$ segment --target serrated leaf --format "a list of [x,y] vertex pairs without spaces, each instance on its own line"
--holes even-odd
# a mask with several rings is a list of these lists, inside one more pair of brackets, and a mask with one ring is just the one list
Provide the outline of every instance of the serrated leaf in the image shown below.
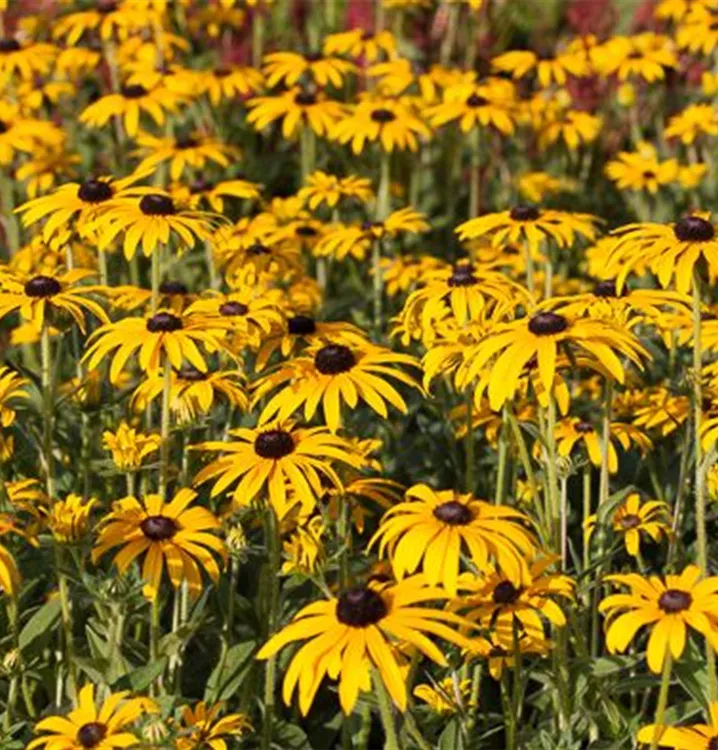
[[42,637],[49,637],[60,618],[61,612],[61,604],[59,599],[51,599],[38,609],[28,621],[21,631],[19,637],[19,646],[21,651],[27,651],[36,640]]

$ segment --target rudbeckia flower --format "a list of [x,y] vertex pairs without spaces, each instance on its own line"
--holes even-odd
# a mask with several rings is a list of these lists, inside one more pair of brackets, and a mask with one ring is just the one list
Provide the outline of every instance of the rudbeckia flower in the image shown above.
[[343,144],[351,143],[352,154],[360,154],[368,143],[378,143],[383,151],[405,150],[418,151],[420,136],[427,139],[431,138],[431,130],[413,111],[409,105],[399,100],[387,98],[366,98],[355,105],[349,114],[341,119],[332,128],[330,134],[331,139]]
[[575,582],[567,575],[546,572],[555,562],[555,558],[547,557],[532,562],[521,582],[512,581],[505,574],[485,569],[480,576],[466,573],[461,575],[458,584],[462,595],[451,601],[450,606],[453,611],[462,611],[465,618],[484,628],[492,627],[502,633],[513,633],[514,621],[533,641],[545,641],[543,617],[556,627],[564,627],[567,621],[565,614],[555,599],[574,601]]
[[105,250],[120,233],[124,233],[123,250],[126,259],[131,261],[140,245],[145,256],[150,257],[159,244],[168,244],[171,237],[176,237],[181,245],[187,248],[193,247],[197,239],[204,240],[210,238],[212,226],[212,215],[202,211],[184,210],[176,205],[168,193],[154,189],[139,197],[120,197],[112,200],[107,209],[90,227],[98,233],[98,245]]
[[[16,563],[11,553],[4,545],[0,544],[0,591],[12,596],[19,590],[21,581],[21,575]],[[10,533],[14,533],[24,536],[15,525],[15,521],[8,515],[4,514],[0,514],[0,537]]]
[[327,35],[323,42],[323,55],[346,55],[355,60],[362,58],[371,63],[375,62],[383,55],[390,57],[395,55],[397,48],[395,37],[388,31],[384,31],[374,34],[358,29],[354,29],[347,31]]
[[676,182],[679,176],[679,164],[676,159],[658,160],[655,147],[645,142],[640,142],[636,152],[620,152],[615,160],[606,163],[605,174],[615,183],[619,190],[647,191],[651,194],[656,194],[660,187]]
[[[663,537],[669,538],[672,534],[669,509],[665,502],[653,500],[644,501],[639,493],[633,492],[628,495],[623,503],[616,509],[611,519],[611,526],[614,533],[622,538],[627,552],[633,557],[637,557],[640,552],[640,543],[643,533],[656,543]],[[597,515],[593,514],[587,518],[584,524],[585,543],[588,544],[597,523]]]
[[32,275],[0,270],[0,319],[17,310],[23,320],[31,321],[40,329],[44,324],[49,312],[62,311],[71,315],[81,331],[85,332],[85,317],[88,312],[98,318],[104,323],[109,320],[103,308],[90,297],[94,293],[103,293],[105,288],[98,286],[83,286],[78,283],[96,274],[83,268],[69,271]]
[[504,135],[508,135],[514,132],[516,97],[515,87],[510,81],[494,78],[489,78],[477,84],[462,84],[444,90],[441,103],[426,109],[425,113],[433,127],[438,127],[457,120],[462,133],[467,133],[475,128],[487,128],[491,126]]
[[430,585],[442,585],[452,597],[456,595],[461,556],[464,552],[479,570],[485,570],[489,561],[493,562],[512,580],[518,584],[523,580],[527,568],[525,560],[532,557],[537,541],[529,530],[529,519],[520,512],[506,506],[489,504],[468,494],[460,494],[451,490],[435,491],[423,483],[406,490],[405,501],[393,507],[385,514],[377,531],[369,544],[369,548],[378,543],[378,552],[380,559],[387,553],[397,580],[416,572],[423,560],[422,571]]
[[303,406],[305,420],[311,420],[321,403],[326,423],[333,433],[341,426],[341,408],[344,403],[354,410],[361,400],[384,418],[388,417],[387,402],[403,413],[407,411],[406,402],[391,383],[391,378],[414,388],[419,388],[417,382],[397,366],[419,367],[418,362],[411,356],[394,352],[367,342],[356,346],[339,343],[314,344],[299,356],[259,379],[254,385],[253,405],[275,390],[281,389],[271,397],[260,415],[260,423],[274,419],[285,420]]
[[51,505],[42,510],[42,523],[50,532],[56,542],[62,544],[74,544],[81,540],[89,531],[90,523],[90,515],[93,508],[97,503],[97,498],[87,498],[71,493],[63,499],[54,499]]
[[373,193],[369,179],[351,175],[343,178],[317,170],[307,176],[306,185],[298,191],[297,197],[306,203],[310,210],[315,211],[323,205],[333,209],[342,201],[354,199],[366,205],[373,197]]
[[694,2],[676,29],[676,38],[679,48],[707,56],[711,55],[718,46],[718,8],[713,4],[705,4],[701,2]]
[[158,451],[161,444],[161,437],[156,434],[144,434],[129,426],[126,421],[122,421],[114,432],[105,429],[102,438],[103,446],[111,452],[113,461],[118,470],[125,472],[138,470],[146,457]]
[[47,74],[58,51],[54,45],[29,40],[21,41],[13,37],[5,37],[0,40],[0,75],[11,77],[17,74],[25,80],[30,80],[36,75],[42,76]]
[[140,745],[140,739],[129,729],[146,713],[159,713],[159,708],[150,698],[131,698],[129,691],[110,693],[98,707],[95,702],[94,684],[87,684],[79,691],[79,705],[66,716],[49,716],[38,722],[35,727],[35,733],[44,732],[50,733],[32,740],[27,746],[27,750],[33,750],[44,746],[46,750],[55,750],[59,748],[66,750],[109,750]]
[[174,137],[159,137],[140,131],[135,139],[139,148],[131,155],[143,158],[137,168],[139,172],[151,172],[164,162],[169,162],[169,174],[173,181],[178,181],[186,170],[202,170],[209,161],[225,168],[229,166],[231,157],[237,159],[240,153],[238,149],[210,136],[196,132]]
[[339,700],[345,714],[351,714],[360,693],[371,690],[370,670],[374,666],[396,706],[404,712],[407,702],[406,683],[390,644],[396,639],[410,643],[429,659],[442,666],[447,666],[446,656],[425,634],[431,633],[460,646],[467,646],[468,640],[449,626],[465,624],[462,618],[440,609],[416,606],[428,601],[446,599],[446,593],[440,588],[427,586],[423,576],[415,576],[393,585],[372,584],[347,590],[337,598],[314,602],[301,610],[289,624],[267,642],[257,654],[258,659],[268,659],[290,643],[297,641],[307,641],[295,654],[286,672],[283,687],[283,699],[289,706],[294,690],[298,687],[300,712],[306,716],[325,675],[339,681]]
[[565,85],[569,76],[581,77],[587,75],[591,69],[588,61],[585,55],[579,53],[568,51],[559,54],[554,58],[541,59],[536,53],[530,50],[512,50],[496,57],[491,60],[491,65],[496,71],[510,73],[514,79],[520,79],[535,70],[541,87],[546,89],[554,82],[561,86]]
[[635,76],[641,78],[650,83],[665,78],[666,70],[677,67],[678,59],[673,41],[670,37],[650,32],[645,32],[631,37],[615,36],[604,43],[593,48],[590,52],[591,59],[600,73],[606,76],[616,75],[619,81],[624,81]]
[[18,167],[15,174],[18,181],[26,184],[25,190],[29,199],[33,199],[46,193],[54,187],[58,179],[76,176],[76,166],[82,161],[80,155],[66,152],[64,144],[58,147],[52,144],[47,146],[38,146],[31,159]]
[[220,528],[219,520],[208,510],[198,505],[190,507],[198,493],[184,487],[168,502],[158,495],[150,494],[141,499],[129,496],[114,503],[111,511],[103,521],[100,533],[92,553],[92,559],[95,564],[110,548],[121,546],[113,560],[120,574],[124,574],[135,559],[144,554],[142,577],[145,582],[143,590],[146,597],[153,600],[157,597],[165,564],[173,587],[177,589],[186,580],[191,597],[196,597],[202,592],[203,584],[200,570],[204,569],[215,583],[219,580],[220,571],[212,552],[226,562],[226,550],[223,542],[211,532]]
[[[187,423],[209,413],[221,396],[234,408],[244,411],[248,408],[248,400],[242,384],[244,377],[240,370],[221,370],[214,372],[202,372],[188,364],[170,374],[170,408],[177,416],[180,423]],[[134,392],[131,401],[133,408],[138,412],[144,411],[154,400],[162,395],[164,386],[164,374],[154,373],[147,376]]]
[[357,71],[356,66],[352,63],[337,57],[318,54],[304,56],[296,52],[288,51],[279,51],[264,56],[263,63],[263,72],[268,86],[273,87],[280,83],[289,87],[297,84],[303,76],[308,76],[313,83],[320,87],[326,87],[331,85],[338,89],[342,87],[348,75]]
[[[239,482],[233,492],[234,503],[238,507],[246,506],[265,491],[280,518],[294,505],[301,503],[304,513],[311,514],[319,497],[324,493],[326,482],[341,489],[342,484],[333,466],[335,462],[356,466],[361,464],[360,458],[346,440],[330,433],[325,427],[296,428],[292,422],[261,425],[254,429],[242,428],[231,430],[229,434],[239,439],[230,442],[210,441],[192,447],[198,450],[219,451],[227,454],[202,469],[193,480],[195,485],[214,479],[210,496],[215,497],[235,483]],[[287,504],[288,489],[293,495],[293,503]]]
[[18,152],[33,154],[37,148],[46,147],[60,148],[66,140],[65,134],[52,122],[23,116],[17,106],[5,101],[0,101],[0,165],[6,166],[12,162]]
[[528,205],[518,205],[507,211],[487,214],[460,224],[455,230],[461,241],[474,240],[480,237],[488,237],[494,246],[527,243],[531,249],[537,249],[544,240],[549,239],[562,248],[569,247],[580,237],[590,240],[595,239],[597,218],[588,214],[567,212],[540,208]]
[[152,372],[160,369],[167,361],[174,369],[181,369],[186,361],[202,372],[207,372],[207,364],[198,346],[202,346],[207,353],[213,353],[224,348],[223,341],[228,325],[223,319],[184,312],[179,315],[163,309],[151,316],[128,318],[106,324],[91,334],[83,360],[91,371],[106,357],[111,356],[110,383],[116,383],[129,358],[137,352],[140,369],[144,372]]
[[604,120],[599,116],[585,111],[563,107],[549,109],[544,117],[536,128],[539,136],[539,144],[542,149],[546,149],[562,140],[570,151],[576,151],[580,146],[592,143],[599,135]]
[[225,180],[215,182],[201,178],[194,180],[187,185],[178,184],[170,186],[169,191],[175,201],[181,205],[187,205],[190,209],[197,210],[205,200],[214,213],[223,213],[226,198],[236,198],[240,200],[255,201],[261,198],[261,185],[243,179]]
[[252,67],[244,67],[222,66],[210,71],[203,71],[200,76],[199,83],[201,90],[207,94],[212,105],[216,107],[224,100],[229,100],[239,97],[246,97],[255,93],[262,89],[264,82],[261,72]]
[[201,750],[205,747],[215,750],[227,750],[227,741],[231,738],[240,738],[252,731],[252,726],[247,716],[241,713],[232,713],[221,716],[225,704],[219,703],[209,706],[204,701],[200,701],[193,706],[183,706],[181,714],[181,719],[179,725],[179,735],[176,741],[176,750]]
[[657,576],[646,577],[636,574],[619,574],[606,576],[607,581],[630,588],[630,593],[612,594],[601,601],[598,609],[607,616],[606,645],[610,653],[625,652],[641,627],[652,626],[646,653],[648,665],[652,673],[660,674],[664,661],[669,650],[674,659],[679,659],[684,651],[687,627],[702,634],[713,648],[718,650],[718,577],[707,577],[700,581],[701,571],[697,565],[688,565],[680,575],[666,575],[663,581]]
[[59,232],[74,227],[80,235],[87,234],[88,229],[99,216],[110,206],[109,200],[147,192],[150,188],[132,187],[136,182],[147,176],[149,172],[137,172],[123,179],[108,177],[91,178],[81,183],[72,182],[62,185],[51,194],[30,200],[17,208],[16,212],[21,214],[23,226],[29,226],[45,218],[42,235],[46,242]]
[[287,91],[273,96],[256,97],[246,102],[250,111],[247,116],[247,121],[254,126],[256,130],[261,131],[274,121],[282,120],[282,137],[289,139],[307,126],[318,136],[323,137],[328,135],[345,111],[345,105],[338,101],[329,99],[323,92],[300,87],[293,87]]
[[166,118],[166,113],[175,111],[181,100],[178,94],[162,86],[157,86],[149,90],[140,84],[129,84],[121,87],[119,92],[105,95],[85,108],[80,115],[79,121],[91,128],[100,128],[107,124],[112,117],[121,117],[127,134],[131,137],[137,136],[141,113],[149,115],[156,125],[162,126]]
[[713,750],[718,744],[718,702],[713,701],[709,705],[709,712],[710,724],[698,724],[686,726],[674,727],[651,725],[644,726],[639,731],[636,738],[638,742],[648,745],[657,742],[659,748],[670,748],[674,750]]
[[646,223],[630,224],[615,230],[616,241],[610,250],[606,269],[608,273],[616,273],[616,287],[621,289],[629,273],[640,265],[647,264],[656,275],[661,286],[668,287],[674,276],[677,290],[685,295],[691,291],[694,266],[703,257],[712,273],[718,274],[718,238],[709,214],[696,213],[684,216],[673,224]]
[[679,113],[670,118],[663,134],[666,139],[679,138],[683,144],[688,145],[692,144],[702,136],[713,136],[718,135],[718,110],[713,104],[691,104]]
[[643,358],[648,358],[649,354],[636,337],[624,328],[606,321],[583,318],[572,320],[560,314],[548,311],[539,311],[529,317],[496,326],[488,336],[477,344],[472,356],[474,370],[481,369],[496,355],[490,372],[488,392],[491,407],[497,411],[505,401],[514,397],[521,370],[533,357],[537,358],[539,378],[545,390],[551,393],[556,373],[558,349],[565,347],[572,351],[594,357],[597,363],[592,369],[603,369],[619,382],[624,382],[624,368],[617,355],[623,355],[641,369]]
[[[425,702],[432,712],[445,716],[456,713],[463,707],[471,707],[470,697],[472,681],[468,678],[459,681],[457,686],[451,676],[438,682],[434,686],[427,684],[421,684],[416,686],[413,691],[413,696]],[[461,699],[461,704],[457,704],[457,691]]]
[[5,366],[0,366],[0,424],[6,428],[12,425],[15,420],[16,414],[16,410],[14,404],[18,399],[29,399],[29,393],[25,389],[30,383],[30,381],[22,377],[16,372],[10,368]]

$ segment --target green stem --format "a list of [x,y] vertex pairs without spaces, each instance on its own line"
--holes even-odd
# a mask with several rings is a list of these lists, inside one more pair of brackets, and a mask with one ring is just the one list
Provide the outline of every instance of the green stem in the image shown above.
[[77,706],[77,693],[78,687],[73,635],[73,627],[68,580],[64,570],[64,563],[61,548],[56,542],[54,545],[55,567],[57,575],[61,609],[61,619],[63,632],[64,656],[68,673],[68,688],[73,701],[73,705]]
[[[383,282],[381,270],[381,239],[375,239],[372,245],[373,300],[374,326],[376,335],[380,335],[382,324],[382,310]],[[387,152],[382,152],[380,168],[380,180],[377,194],[376,209],[376,221],[383,222],[389,214],[390,208],[390,179],[391,155]]]
[[506,411],[504,407],[502,423],[498,437],[498,461],[495,494],[495,504],[499,505],[504,503],[506,492],[506,476],[508,457],[508,436],[506,430]]
[[340,591],[345,591],[350,584],[349,561],[351,526],[349,500],[346,494],[341,493],[338,499],[338,524],[337,529],[339,541],[339,587]]
[[7,597],[6,603],[8,619],[13,638],[13,646],[17,655],[17,660],[12,669],[13,671],[9,687],[5,714],[3,724],[3,730],[7,733],[11,727],[16,707],[18,692],[18,687],[20,680],[20,674],[23,670],[22,659],[22,655],[19,646],[19,634],[18,603],[17,596],[14,592],[12,595]]
[[368,750],[372,724],[371,708],[368,703],[361,704],[360,713],[360,726],[356,742],[357,750]]
[[655,731],[651,743],[651,750],[657,750],[659,739],[662,732],[670,684],[672,665],[672,657],[670,649],[666,649],[658,699],[655,717]]
[[[592,499],[591,496],[591,486],[592,478],[590,461],[583,467],[583,520],[582,529],[585,529],[585,523],[591,512]],[[584,543],[583,548],[583,569],[584,573],[588,569],[590,562],[590,540]]]
[[517,620],[513,619],[513,652],[514,658],[512,702],[511,706],[513,719],[517,727],[521,727],[521,714],[523,695],[522,678],[522,654],[520,644]]
[[[159,592],[154,592],[154,596],[151,601],[150,614],[150,631],[149,654],[149,665],[153,664],[158,660],[159,656],[160,620],[160,607]],[[160,674],[150,687],[150,695],[155,698],[162,690],[162,677]]]
[[151,256],[151,282],[152,286],[151,307],[152,315],[156,314],[159,307],[160,292],[159,291],[161,275],[161,245],[158,244],[154,249]]
[[[701,311],[702,301],[700,272],[694,268],[692,294],[693,340],[693,375],[694,437],[695,504],[698,563],[704,577],[708,575],[708,547],[706,527],[706,515],[705,476],[703,464],[703,453],[701,443],[702,407],[702,370]],[[711,646],[706,642],[706,654],[709,694],[710,701],[716,701],[718,697],[718,684],[714,652]]]
[[316,138],[314,132],[308,124],[304,124],[300,132],[300,157],[301,177],[302,185],[306,185],[307,178],[314,171],[316,156]]
[[557,454],[555,433],[556,421],[556,406],[553,394],[548,393],[548,406],[546,412],[546,424],[545,437],[547,448],[546,455],[549,502],[553,544],[554,550],[560,550],[561,519],[560,514],[560,500],[557,471]]
[[[481,140],[481,129],[477,126],[470,132],[471,158],[470,185],[469,204],[469,218],[477,217],[480,213],[481,209],[481,152],[480,148]],[[454,8],[449,9],[454,11]]]
[[464,437],[465,445],[465,453],[466,465],[465,469],[466,485],[466,492],[473,493],[475,489],[475,477],[474,473],[475,457],[475,441],[472,422],[473,412],[473,398],[470,389],[466,395],[466,432]]
[[374,668],[373,673],[373,680],[383,728],[385,735],[385,741],[384,750],[399,750],[400,746],[398,741],[393,706],[389,695],[378,671]]
[[159,494],[164,499],[166,498],[168,479],[170,444],[170,411],[171,377],[172,368],[168,357],[164,365],[164,370],[161,415],[160,469],[159,484]]
[[[267,619],[267,633],[268,637],[272,635],[278,626],[280,588],[279,587],[280,555],[278,520],[272,505],[268,503],[265,513],[265,541],[268,553],[268,569],[269,597]],[[264,691],[264,716],[262,737],[260,746],[262,750],[270,750],[272,741],[275,707],[275,688],[277,663],[276,655],[269,658],[266,663]]]
[[258,69],[261,65],[263,55],[265,24],[264,15],[259,3],[252,10],[252,61],[253,67]]
[[54,398],[51,345],[48,320],[44,320],[41,333],[41,380],[43,399],[43,446],[46,474],[46,490],[49,500],[53,503],[55,495],[53,449]]
[[508,678],[509,670],[505,667],[501,675],[500,684],[502,708],[504,716],[505,732],[505,740],[506,750],[516,750],[515,718],[512,711],[508,682]]
[[14,212],[14,182],[5,169],[0,170],[0,204],[4,217],[4,226],[10,259],[16,254],[20,247],[20,230],[16,214]]
[[526,277],[527,287],[532,297],[535,293],[535,288],[534,271],[533,260],[530,248],[527,243],[522,243],[522,251],[526,268]]

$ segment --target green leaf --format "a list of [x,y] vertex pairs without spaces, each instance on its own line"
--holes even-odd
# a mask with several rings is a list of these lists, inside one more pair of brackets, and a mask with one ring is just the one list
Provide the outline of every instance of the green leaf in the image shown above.
[[454,717],[446,726],[440,735],[437,746],[437,750],[463,750],[463,740],[460,723],[457,717]]
[[639,659],[628,656],[609,656],[595,659],[592,664],[591,670],[595,676],[601,678],[620,673],[623,670],[635,665]]
[[19,646],[21,651],[26,651],[38,639],[49,636],[59,620],[61,612],[61,605],[59,599],[52,599],[39,608],[28,621],[20,633],[19,638]]
[[313,750],[307,736],[301,728],[288,722],[280,721],[275,724],[273,735],[273,744],[285,750]]
[[205,691],[205,699],[215,701],[226,700],[236,694],[244,679],[252,662],[252,658],[257,646],[256,641],[248,641],[231,646],[222,660],[221,658],[210,676]]
[[137,692],[143,691],[156,679],[164,672],[168,662],[168,658],[164,656],[156,660],[156,661],[133,670],[116,681],[113,685],[113,690],[128,689]]

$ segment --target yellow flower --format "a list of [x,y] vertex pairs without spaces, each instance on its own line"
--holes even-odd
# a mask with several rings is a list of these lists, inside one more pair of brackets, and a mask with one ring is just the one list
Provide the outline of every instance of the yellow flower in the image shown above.
[[363,203],[369,202],[373,197],[370,180],[354,176],[349,176],[342,178],[318,170],[307,176],[306,185],[300,189],[297,195],[301,200],[305,202],[310,210],[315,211],[324,204],[329,208],[335,208],[341,200],[355,199]]
[[15,421],[16,413],[14,402],[19,399],[29,399],[29,393],[25,389],[30,383],[30,381],[22,377],[9,367],[3,366],[0,369],[0,424],[5,428],[9,427]]
[[674,44],[670,37],[650,32],[645,32],[631,37],[615,36],[603,44],[593,48],[590,53],[592,61],[601,74],[607,76],[616,75],[619,81],[624,81],[634,77],[639,77],[650,83],[665,78],[666,70],[677,67],[678,59]]
[[590,71],[590,67],[585,55],[573,52],[566,52],[558,54],[555,58],[540,59],[537,54],[529,50],[512,50],[496,57],[491,60],[492,67],[497,71],[510,73],[514,79],[522,78],[535,69],[541,87],[546,88],[555,83],[561,86],[565,85],[569,76],[586,76]]
[[426,115],[433,127],[438,127],[453,121],[458,121],[460,131],[466,133],[475,128],[485,128],[492,126],[502,134],[508,135],[514,132],[516,93],[514,84],[504,79],[490,78],[476,84],[461,84],[444,89],[441,103],[427,108]]
[[219,703],[210,707],[203,700],[192,706],[184,706],[182,710],[179,735],[176,741],[176,750],[203,750],[207,748],[214,750],[227,750],[227,738],[240,738],[252,731],[252,726],[249,720],[243,713],[233,713],[220,716],[225,704]]
[[321,516],[314,516],[305,524],[296,528],[289,539],[283,542],[283,551],[286,558],[282,565],[281,571],[285,574],[300,574],[308,576],[314,575],[318,562],[324,557],[324,549],[321,537],[325,529]]
[[268,86],[273,87],[280,83],[289,87],[297,84],[303,76],[308,76],[311,81],[320,87],[333,86],[340,89],[344,84],[345,79],[350,73],[354,73],[358,70],[354,64],[338,57],[317,55],[310,55],[304,56],[296,52],[288,51],[281,51],[265,55],[263,61],[263,71]]
[[307,641],[295,654],[286,672],[283,687],[284,702],[289,704],[293,693],[298,685],[300,713],[306,716],[325,674],[339,681],[339,698],[344,714],[351,714],[360,693],[371,690],[370,670],[372,666],[376,668],[394,703],[403,712],[406,708],[407,699],[405,681],[390,645],[393,638],[408,642],[437,664],[447,666],[446,656],[423,633],[431,633],[461,646],[466,646],[468,641],[448,625],[464,625],[464,620],[449,612],[417,605],[427,601],[445,599],[446,595],[441,589],[427,586],[422,576],[414,576],[394,585],[371,585],[347,590],[338,597],[309,604],[295,616],[292,622],[271,638],[256,655],[260,659],[268,659],[290,643],[301,640]]
[[427,139],[431,138],[431,130],[412,110],[408,105],[400,100],[373,97],[364,99],[354,106],[349,114],[334,125],[330,133],[331,138],[343,144],[350,143],[353,154],[360,154],[368,143],[377,142],[385,152],[400,150],[418,151],[420,136]]
[[685,144],[692,144],[702,135],[718,135],[718,110],[713,104],[692,104],[678,114],[671,117],[664,131],[665,139],[678,138]]
[[122,421],[114,433],[108,430],[103,432],[103,446],[112,453],[112,459],[119,471],[137,471],[146,457],[159,450],[161,443],[161,436],[154,434],[144,434],[129,426],[126,421]]
[[518,186],[521,193],[526,199],[534,203],[540,203],[548,196],[562,192],[576,192],[578,185],[573,181],[567,178],[555,177],[545,172],[538,171],[536,172],[528,172],[521,175],[518,180]]
[[471,679],[460,680],[456,685],[453,678],[449,677],[441,680],[433,686],[426,684],[417,685],[413,691],[413,695],[426,703],[433,712],[444,715],[456,713],[461,707],[457,703],[457,692],[462,706],[469,708],[472,705],[468,699],[471,693]]
[[282,137],[289,139],[307,126],[318,136],[327,136],[343,114],[345,108],[342,103],[328,98],[323,92],[299,87],[295,87],[276,95],[251,98],[246,104],[250,110],[247,116],[247,121],[260,131],[276,120],[282,120]]
[[652,194],[656,194],[660,187],[678,181],[679,165],[677,159],[670,159],[663,161],[658,160],[655,147],[645,142],[640,142],[636,152],[620,152],[616,160],[609,161],[605,168],[606,175],[614,182],[620,190],[647,191]]
[[670,727],[655,725],[648,725],[641,728],[636,736],[637,742],[649,745],[657,741],[659,748],[671,748],[675,750],[712,750],[718,743],[718,702],[713,701],[709,705],[709,712],[710,724],[700,724],[682,727]]
[[369,544],[370,548],[378,542],[379,559],[386,555],[390,558],[395,577],[400,580],[416,571],[423,559],[422,571],[429,585],[442,585],[452,597],[456,595],[461,555],[466,554],[479,571],[485,570],[489,561],[494,561],[510,579],[518,584],[526,577],[526,561],[535,551],[536,539],[529,530],[529,519],[520,512],[506,506],[494,505],[475,498],[470,494],[458,494],[451,490],[435,491],[423,483],[406,490],[405,501],[393,507],[385,514],[379,527]]
[[70,494],[63,500],[56,500],[52,503],[44,514],[44,522],[51,532],[54,539],[58,542],[65,544],[74,543],[82,539],[88,533],[90,515],[92,508],[97,502],[97,498],[91,498],[87,500],[77,494]]
[[657,674],[661,672],[664,660],[669,650],[675,660],[680,659],[685,647],[687,626],[702,634],[713,648],[718,650],[718,626],[715,621],[718,616],[718,577],[708,577],[699,581],[702,573],[697,565],[688,565],[680,575],[665,575],[665,582],[655,575],[648,578],[636,574],[614,575],[607,576],[606,580],[630,588],[630,594],[613,594],[602,600],[599,606],[600,611],[607,615],[606,645],[610,653],[625,652],[639,629],[645,626],[653,626],[647,648],[647,660],[650,670]]
[[215,583],[219,580],[220,570],[213,556],[212,551],[225,562],[227,553],[224,543],[210,531],[219,529],[220,523],[210,511],[197,505],[190,507],[198,493],[184,487],[168,502],[156,494],[147,495],[141,500],[134,497],[127,497],[114,503],[112,510],[103,520],[102,528],[92,553],[92,559],[95,563],[112,547],[123,546],[113,560],[120,574],[124,574],[135,558],[144,554],[142,577],[145,583],[143,591],[147,598],[155,599],[158,595],[165,562],[172,585],[176,589],[186,580],[191,597],[198,597],[203,587],[200,569],[203,568]]
[[360,29],[355,29],[347,31],[328,35],[323,40],[323,55],[346,55],[355,60],[363,58],[370,63],[376,62],[382,56],[393,57],[397,48],[395,37],[389,31],[382,31],[373,35]]
[[[4,545],[0,544],[0,592],[14,596],[20,587],[21,578],[19,570],[15,561],[11,553]],[[24,536],[15,525],[15,521],[9,516],[5,514],[0,514],[0,538],[5,535],[10,533],[14,533]],[[0,461],[5,461],[5,457],[0,457]]]
[[224,100],[230,100],[240,96],[245,96],[256,93],[262,88],[264,81],[261,72],[251,67],[230,67],[217,68],[211,71],[202,71],[199,80],[199,86],[208,96],[212,105],[216,107]]
[[37,75],[42,76],[48,73],[58,49],[50,44],[28,40],[22,41],[9,35],[0,40],[0,74],[8,77],[16,74],[26,80],[31,80]]
[[172,197],[179,205],[185,205],[194,210],[199,208],[202,201],[206,201],[214,212],[221,214],[224,210],[225,198],[231,197],[243,200],[258,200],[261,196],[261,185],[241,179],[214,182],[201,178],[192,181],[188,186],[177,184],[170,186],[169,190]]
[[676,41],[681,48],[691,52],[708,56],[712,54],[718,45],[718,8],[713,4],[706,4],[695,2],[691,6],[685,16],[681,21],[676,31]]
[[65,134],[57,126],[50,122],[23,116],[17,106],[6,101],[0,101],[0,165],[7,166],[14,160],[18,152],[32,154],[39,148],[45,148],[49,147],[60,148],[66,140]]

